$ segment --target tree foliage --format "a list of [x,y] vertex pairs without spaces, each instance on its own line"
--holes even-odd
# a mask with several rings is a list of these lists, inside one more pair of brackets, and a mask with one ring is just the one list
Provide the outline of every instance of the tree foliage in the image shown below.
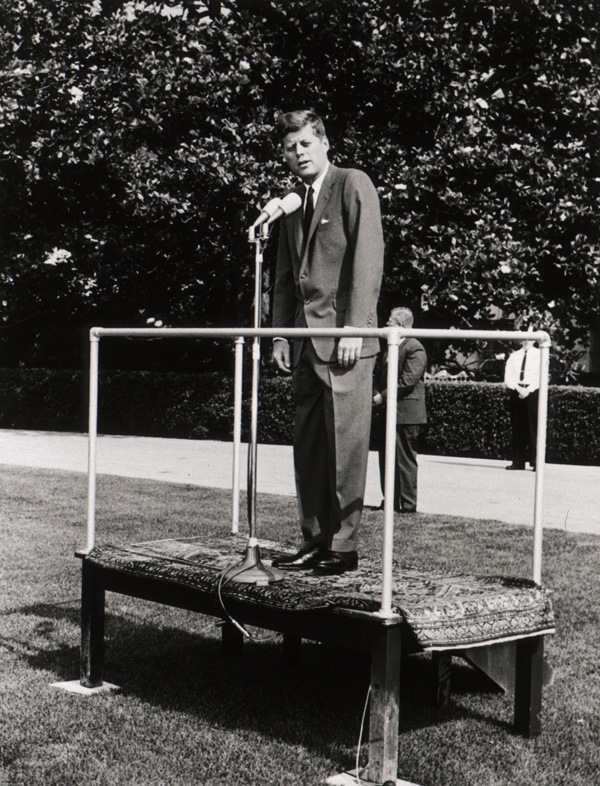
[[[311,105],[325,116],[335,162],[362,167],[372,176],[381,197],[387,250],[381,315],[392,305],[409,304],[416,310],[419,326],[475,327],[500,314],[533,321],[556,338],[554,380],[565,381],[574,371],[578,344],[600,312],[597,202],[600,173],[594,155],[599,146],[597,34],[598,20],[595,0],[289,0],[167,3],[113,0],[0,0],[0,198],[3,220],[0,273],[3,364],[79,364],[81,326],[95,324],[231,325],[251,323],[253,264],[245,230],[264,201],[285,191],[290,181],[270,132],[276,111]],[[197,362],[194,348],[185,348],[186,363]],[[149,363],[147,354],[140,350],[132,362]],[[273,242],[267,252],[267,264],[273,261]]]

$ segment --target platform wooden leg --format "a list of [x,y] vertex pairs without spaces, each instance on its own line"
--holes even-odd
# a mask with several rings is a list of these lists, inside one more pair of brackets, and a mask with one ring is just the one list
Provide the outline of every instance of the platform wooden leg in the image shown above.
[[542,693],[544,664],[543,659],[543,636],[523,639],[517,642],[516,659],[514,719],[514,730],[523,736],[532,737],[539,735],[541,731]]
[[243,654],[244,644],[244,635],[237,627],[227,619],[221,627],[222,635],[221,641],[223,655],[231,657],[239,657]]
[[99,584],[89,566],[84,562],[82,566],[82,591],[81,624],[80,679],[80,684],[87,688],[96,688],[102,686],[103,682],[104,636],[105,604],[105,594],[104,587]]
[[401,627],[397,623],[383,628],[382,635],[374,644],[371,651],[371,683],[369,729],[369,743],[368,780],[378,784],[388,781],[396,783],[398,767],[399,699],[401,656]]
[[296,667],[301,663],[302,645],[302,639],[300,636],[289,634],[283,634],[283,647],[282,656],[283,662],[286,667]]
[[444,652],[432,652],[432,700],[434,707],[443,708],[447,707],[450,695],[452,655]]

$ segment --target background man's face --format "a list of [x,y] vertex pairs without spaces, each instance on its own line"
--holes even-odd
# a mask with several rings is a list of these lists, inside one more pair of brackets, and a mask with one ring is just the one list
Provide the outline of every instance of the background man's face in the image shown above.
[[300,177],[303,181],[310,184],[319,176],[327,164],[329,144],[326,137],[320,137],[315,134],[311,125],[307,125],[298,131],[287,134],[283,141],[283,148],[284,158],[293,173]]

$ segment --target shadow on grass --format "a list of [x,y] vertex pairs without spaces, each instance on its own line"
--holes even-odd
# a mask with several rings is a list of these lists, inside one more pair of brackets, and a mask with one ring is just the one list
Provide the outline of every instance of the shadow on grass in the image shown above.
[[[330,755],[343,739],[348,746],[356,745],[369,684],[369,658],[364,654],[304,641],[300,664],[292,667],[281,659],[281,637],[264,630],[250,629],[257,639],[245,644],[243,658],[223,656],[216,619],[127,598],[134,607],[161,609],[167,614],[180,614],[182,627],[163,626],[159,618],[154,625],[120,614],[108,613],[106,619],[105,654],[105,679],[122,687],[122,694],[163,709],[202,717],[208,723],[232,730],[255,731],[291,745],[301,744],[323,755]],[[509,725],[496,717],[503,708],[489,679],[455,658],[452,677],[452,695],[448,706],[440,710],[431,705],[431,660],[426,655],[403,658],[401,688],[401,733],[459,720],[476,719],[491,725],[505,728]],[[21,653],[32,668],[55,673],[57,681],[77,679],[79,672],[79,648],[70,642],[60,646]],[[79,606],[41,603],[21,608],[13,613],[40,618],[37,630],[61,621],[79,627]],[[354,764],[342,750],[336,751],[345,768]],[[477,709],[456,699],[476,697]],[[368,739],[368,728],[363,734],[363,743]]]

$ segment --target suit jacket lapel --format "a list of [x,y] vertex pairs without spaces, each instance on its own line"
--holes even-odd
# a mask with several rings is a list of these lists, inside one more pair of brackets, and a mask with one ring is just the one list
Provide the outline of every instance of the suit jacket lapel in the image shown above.
[[[330,163],[322,185],[319,194],[312,219],[307,238],[304,238],[301,250],[301,257],[303,257],[308,247],[308,243],[320,221],[326,206],[331,196],[333,184],[336,176],[337,168]],[[298,225],[301,235],[301,218]],[[297,211],[301,213],[304,211]]]
[[309,231],[309,240],[317,227],[329,200],[331,196],[333,184],[335,180],[335,169],[331,164],[320,190],[318,199],[315,208]]
[[[302,228],[303,208],[301,207],[300,209],[296,210],[292,217],[293,217],[293,229],[295,245],[299,259],[301,258],[303,249],[302,248],[303,237]],[[305,196],[305,187],[302,185],[293,190],[301,197],[303,203]]]

